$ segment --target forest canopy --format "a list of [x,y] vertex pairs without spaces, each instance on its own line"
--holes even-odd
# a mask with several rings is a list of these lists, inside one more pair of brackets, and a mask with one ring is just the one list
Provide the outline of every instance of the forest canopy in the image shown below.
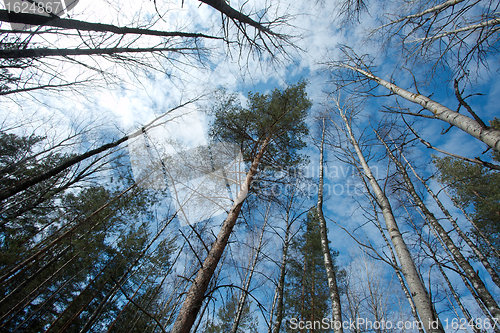
[[0,332],[336,332],[500,332],[500,202],[499,3],[490,0],[386,1],[256,1],[190,0],[120,1],[4,0],[0,16]]

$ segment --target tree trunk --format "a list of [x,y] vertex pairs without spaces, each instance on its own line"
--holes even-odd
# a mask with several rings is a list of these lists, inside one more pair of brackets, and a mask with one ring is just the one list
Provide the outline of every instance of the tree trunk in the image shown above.
[[[451,282],[445,272],[442,266],[442,265],[436,257],[434,252],[433,254],[433,258],[435,261],[441,274],[445,280],[451,292],[453,297],[461,310],[467,322],[471,322],[472,319],[469,312],[465,307],[461,301],[459,296],[456,292]],[[474,325],[473,324],[472,329],[474,333],[480,333],[479,329]],[[428,246],[429,250],[433,251],[432,250],[430,246]]]
[[[500,308],[492,296],[489,292],[478,274],[463,255],[446,231],[441,225],[433,213],[430,212],[416,191],[402,163],[396,158],[380,135],[375,131],[378,138],[384,145],[388,153],[388,154],[397,166],[402,175],[408,190],[417,205],[422,211],[428,220],[430,224],[436,231],[446,246],[450,251],[454,259],[459,265],[462,268],[468,279],[472,284],[481,300],[483,302],[494,317],[500,319]],[[410,165],[415,174],[416,173]]]
[[113,280],[115,284],[100,303],[93,313],[84,326],[80,331],[82,333],[88,332],[92,327],[95,322],[101,314],[102,310],[109,299],[115,295],[123,284],[127,281],[131,272],[136,266],[139,262],[144,256],[150,248],[157,240],[170,224],[173,220],[177,214],[174,214],[162,227],[148,243],[129,267],[121,277],[118,281]]
[[251,282],[255,268],[258,262],[259,256],[261,250],[263,238],[265,230],[268,220],[268,215],[271,207],[269,204],[268,210],[265,217],[258,243],[254,257],[247,277],[239,300],[236,314],[231,331],[231,333],[236,333],[243,313],[244,307],[246,300],[248,291],[250,287]]
[[[435,229],[429,226],[429,223],[426,216],[424,216],[426,223],[429,227],[429,229],[434,235],[446,253],[448,258],[450,262],[453,266],[455,271],[461,278],[464,284],[469,291],[472,296],[475,300],[479,307],[485,315],[485,316],[491,323],[495,322],[493,318],[486,307],[477,294],[476,290],[473,287],[455,260],[453,260],[449,250],[446,246],[443,241],[438,235]],[[500,330],[495,327],[499,325],[493,325],[493,329],[495,333],[500,333]]]
[[428,192],[433,198],[436,202],[438,206],[450,222],[459,235],[464,240],[481,262],[490,275],[494,283],[500,288],[500,278],[490,264],[487,258],[471,239],[465,234],[455,220],[444,206],[438,197],[431,189],[423,179],[417,174],[415,170],[408,161],[402,153],[400,154],[405,160],[417,178],[425,187]]
[[426,289],[415,266],[414,262],[403,238],[395,219],[388,199],[380,187],[377,181],[371,171],[352,132],[349,122],[343,110],[339,108],[340,114],[346,125],[348,137],[354,147],[365,174],[376,195],[377,201],[382,210],[387,229],[399,260],[402,272],[406,280],[425,330],[427,332],[437,332],[444,333],[444,330],[435,324],[438,319],[435,315],[432,304]]
[[[305,322],[306,318],[304,318],[305,308],[305,292],[306,278],[305,280],[306,272],[306,259],[304,255],[303,266],[303,270],[301,290],[301,320]],[[300,332],[303,333],[304,328],[302,328],[301,327]]]
[[319,221],[321,240],[325,269],[327,274],[330,298],[332,303],[332,314],[334,322],[339,325],[334,325],[334,331],[337,333],[343,333],[342,322],[342,318],[340,297],[334,268],[329,245],[326,223],[323,212],[323,196],[324,174],[323,168],[324,160],[324,148],[325,126],[325,118],[322,119],[323,125],[322,136],[320,146],[319,178],[317,209]]
[[[287,258],[288,250],[290,243],[290,236],[291,224],[289,220],[288,221],[289,216],[287,216],[287,224],[285,232],[284,239],[282,258],[280,268],[280,273],[278,283],[276,290],[277,297],[276,304],[276,320],[273,332],[275,333],[279,333],[284,314],[283,313],[284,293],[284,289],[286,272]],[[273,326],[271,324],[269,331],[270,333]]]
[[[369,197],[371,205],[373,210],[377,228],[378,228],[390,252],[394,270],[405,296],[409,303],[413,317],[418,322],[419,320],[418,313],[414,302],[408,289],[406,285],[403,277],[401,274],[400,268],[397,263],[396,256],[395,256],[393,248],[390,243],[380,223],[378,216],[378,211],[371,197]],[[369,191],[368,185],[364,179],[362,180],[367,191]],[[419,333],[424,333],[424,331],[420,326],[418,329]]]
[[260,161],[270,141],[269,135],[263,143],[258,153],[252,163],[251,167],[227,217],[222,226],[217,238],[211,248],[189,290],[183,305],[172,328],[171,333],[189,333],[191,328],[202,305],[208,285],[227,244],[237,219],[243,203],[247,197],[250,185],[260,163]]
[[69,56],[94,55],[111,55],[125,53],[142,53],[165,52],[171,52],[180,53],[188,51],[198,51],[197,47],[182,47],[176,48],[160,47],[138,48],[131,48],[127,47],[119,48],[112,48],[75,49],[58,49],[40,48],[24,49],[2,50],[0,52],[0,59],[14,59],[37,58],[52,56],[64,57]]
[[420,105],[433,113],[435,117],[448,123],[456,127],[482,141],[495,150],[500,152],[500,131],[492,128],[483,128],[478,122],[471,118],[450,109],[432,100],[425,96],[405,90],[394,84],[384,80],[364,70],[345,64],[341,66],[357,72],[374,81],[399,96],[409,101]]
[[125,136],[118,140],[101,146],[101,147],[91,150],[85,153],[71,158],[59,165],[41,174],[22,181],[19,183],[1,192],[0,193],[0,201],[4,200],[34,185],[50,178],[67,169],[80,162],[117,146],[127,141],[140,135],[150,127],[155,122],[175,110],[185,106],[190,103],[194,102],[194,100],[190,100],[162,114],[144,126],[140,129],[129,135]]
[[83,31],[108,32],[118,35],[134,34],[143,35],[166,37],[202,38],[217,39],[223,39],[220,37],[211,36],[197,33],[190,33],[174,31],[161,31],[141,28],[121,27],[108,24],[96,23],[64,18],[43,16],[34,14],[24,13],[17,13],[9,12],[6,10],[0,10],[0,21],[12,23],[16,23],[30,25],[38,25],[48,27],[53,27]]

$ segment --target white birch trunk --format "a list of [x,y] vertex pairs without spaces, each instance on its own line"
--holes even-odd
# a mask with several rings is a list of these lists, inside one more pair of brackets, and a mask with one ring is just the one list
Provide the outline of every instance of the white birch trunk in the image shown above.
[[425,10],[419,13],[402,17],[396,20],[392,21],[377,28],[376,30],[378,30],[386,27],[392,25],[405,21],[410,21],[415,18],[420,18],[425,15],[437,12],[440,12],[448,8],[464,1],[466,0],[448,0],[443,3]]
[[490,275],[494,283],[500,288],[500,278],[490,264],[487,258],[471,239],[465,234],[455,220],[444,206],[438,197],[431,189],[423,179],[417,174],[415,170],[406,158],[398,147],[401,155],[411,169],[413,173],[416,177],[425,187],[428,192],[433,198],[437,204],[440,209],[450,222],[459,235],[464,240],[481,262]]
[[400,231],[395,219],[388,199],[380,187],[365,159],[357,142],[354,137],[348,120],[343,110],[339,108],[340,114],[346,125],[348,135],[351,142],[354,147],[360,163],[369,182],[376,196],[377,201],[381,208],[389,235],[394,246],[397,255],[400,262],[401,270],[406,280],[413,299],[425,331],[431,333],[437,332],[444,333],[444,331],[438,324],[438,319],[435,315],[432,304],[427,291],[416,268],[413,260]]
[[497,151],[500,151],[500,131],[492,128],[483,128],[478,122],[471,118],[450,109],[424,96],[417,93],[412,93],[394,84],[384,80],[364,70],[345,64],[341,66],[357,72],[374,81],[386,88],[395,94],[413,103],[421,105],[424,108],[432,112],[435,116],[435,117],[448,123],[456,127],[482,141],[490,147]]
[[317,207],[317,212],[319,220],[321,242],[325,268],[327,275],[330,297],[332,304],[332,315],[335,323],[334,330],[337,333],[343,333],[342,322],[342,318],[340,297],[334,268],[330,250],[329,248],[326,224],[323,212],[323,193],[324,177],[323,173],[324,155],[325,120],[323,117],[323,125],[322,136],[320,146],[319,178],[318,196]]
[[[419,211],[426,223],[430,230],[438,241],[443,249],[446,253],[449,261],[454,267],[454,271],[458,273],[464,283],[464,284],[471,294],[477,303],[479,307],[483,312],[488,320],[492,323],[495,322],[493,318],[486,307],[477,294],[476,290],[473,287],[455,260],[453,260],[452,255],[449,250],[446,246],[443,241],[438,235],[435,229],[430,226],[427,217],[420,211]],[[500,333],[496,326],[492,325],[495,332]]]
[[[373,208],[376,225],[384,240],[390,252],[394,270],[403,291],[409,303],[411,310],[413,316],[416,321],[419,321],[418,313],[415,304],[407,287],[405,283],[404,279],[402,275],[395,256],[393,248],[390,243],[385,234],[379,220],[378,216],[378,212],[375,205],[373,201],[370,196],[370,202]],[[368,185],[364,178],[362,180],[367,191],[369,191]],[[423,329],[419,327],[419,333],[424,333]]]
[[[449,31],[444,32],[435,36],[421,38],[417,38],[410,41],[407,42],[409,43],[413,43],[425,41],[434,41],[441,38],[454,34],[459,34],[457,33],[473,30],[489,27],[500,24],[500,19],[491,19],[493,20],[486,21],[476,24]],[[496,30],[499,28],[495,29]]]
[[[500,308],[477,273],[464,256],[434,215],[434,214],[430,212],[416,191],[403,165],[393,154],[385,142],[375,130],[375,132],[378,138],[384,145],[390,157],[397,166],[406,184],[408,190],[417,205],[422,211],[428,220],[430,224],[435,230],[453,256],[453,258],[459,265],[462,268],[468,279],[472,284],[481,300],[486,306],[492,315],[496,318],[500,319]],[[417,173],[413,170],[415,174]]]

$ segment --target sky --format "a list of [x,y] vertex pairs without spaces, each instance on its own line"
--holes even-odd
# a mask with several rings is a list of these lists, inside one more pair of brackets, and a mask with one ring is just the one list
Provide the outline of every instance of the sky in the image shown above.
[[[93,128],[97,123],[99,128],[91,133],[108,139],[133,132],[159,115],[179,104],[202,95],[206,95],[187,116],[179,117],[177,113],[169,114],[168,139],[174,138],[190,148],[206,143],[209,118],[203,111],[215,89],[222,87],[238,95],[244,105],[248,91],[266,93],[277,87],[282,88],[303,78],[308,80],[308,96],[314,103],[309,123],[314,124],[314,114],[320,111],[325,100],[324,91],[329,88],[325,83],[324,62],[341,56],[337,45],[345,44],[355,46],[357,54],[371,54],[379,66],[378,74],[385,79],[392,75],[398,59],[385,54],[374,46],[375,40],[362,39],[367,30],[376,27],[383,8],[379,2],[370,2],[370,14],[361,14],[360,23],[347,27],[337,18],[338,1],[323,1],[313,2],[289,0],[271,3],[272,13],[279,15],[286,13],[291,16],[290,26],[285,26],[280,32],[292,34],[298,50],[290,50],[290,59],[280,59],[274,63],[251,56],[240,60],[235,49],[230,53],[218,42],[207,42],[207,46],[212,48],[210,56],[202,58],[202,65],[195,61],[166,63],[167,74],[155,70],[140,71],[114,65],[102,59],[92,64],[115,74],[110,83],[103,82],[71,92],[34,93],[2,101],[0,111],[5,120],[4,124],[36,118],[29,126],[37,132],[57,138],[83,127]],[[220,28],[220,15],[208,6],[192,0],[180,1],[168,0],[158,5],[159,11],[166,14],[152,28],[160,30],[200,31],[206,33],[217,33]],[[74,19],[121,25],[146,21],[155,12],[154,1],[101,1],[79,2],[69,14]],[[333,154],[327,153],[327,186],[333,190],[326,198],[325,207],[329,216],[347,227],[363,223],[364,219],[353,198],[346,190],[346,182],[354,180],[352,168],[338,161]],[[446,124],[437,120],[430,121],[426,119],[416,125],[421,136],[441,149],[471,157],[481,156],[485,146],[455,128],[445,136],[439,134]],[[490,119],[500,114],[498,99],[500,88],[498,74],[481,71],[473,86],[474,92],[481,91],[485,96],[471,98],[471,105],[483,119]],[[347,234],[330,223],[330,235],[332,249],[340,252],[339,265],[348,265],[351,261],[355,246]],[[421,87],[423,95],[433,94],[435,99],[454,110],[458,104],[450,91],[451,85],[428,85]],[[372,112],[391,99],[382,98],[368,102],[365,106],[367,111],[359,117],[360,127],[368,124],[368,113],[379,119],[382,115]],[[63,63],[53,63],[69,77],[84,77],[97,74]],[[312,158],[307,172],[313,177],[317,176],[317,149],[311,146],[304,152]],[[401,71],[393,78],[396,83],[413,91],[411,76]],[[253,12],[268,5],[270,1],[258,0],[245,4],[245,12]],[[428,161],[433,152],[421,148],[419,160]],[[47,42],[54,46],[68,45],[66,40],[48,38]],[[386,166],[382,163],[374,165],[380,178],[384,177]],[[231,7],[239,8],[243,1],[230,0]],[[376,232],[374,228],[364,229],[367,237]],[[428,162],[426,172],[432,172],[432,165]],[[376,92],[387,93],[380,87]],[[498,66],[495,57],[493,63],[493,67]],[[149,37],[143,37],[145,45]],[[386,8],[394,5],[387,2]],[[439,189],[434,181],[433,188]],[[374,242],[382,242],[375,237]],[[472,92],[470,86],[466,93]]]

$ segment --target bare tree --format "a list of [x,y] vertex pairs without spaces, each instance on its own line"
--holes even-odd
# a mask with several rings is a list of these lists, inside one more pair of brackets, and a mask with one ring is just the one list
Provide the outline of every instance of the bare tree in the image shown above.
[[250,291],[250,286],[254,272],[259,261],[259,256],[262,249],[264,235],[268,221],[270,217],[269,215],[271,207],[271,203],[269,203],[264,219],[261,232],[259,237],[257,246],[254,250],[255,252],[251,262],[244,280],[244,284],[242,288],[238,302],[236,313],[233,324],[231,329],[231,333],[237,333],[240,322],[242,318],[244,309],[249,291]]
[[[209,54],[210,46],[205,46],[205,41],[219,41],[228,48],[229,53],[235,49],[243,60],[247,51],[260,57],[265,54],[277,60],[289,53],[288,47],[294,47],[290,36],[280,33],[281,28],[288,25],[289,15],[278,17],[271,17],[271,7],[264,8],[260,15],[244,14],[245,8],[235,9],[223,0],[205,0],[200,3],[210,6],[222,15],[222,26],[221,30],[213,29],[214,34],[206,34],[193,31],[163,30],[165,20],[157,7],[156,13],[149,15],[150,19],[145,22],[136,19],[127,26],[118,26],[111,24],[56,17],[52,14],[47,16],[25,13],[17,13],[0,10],[0,21],[25,25],[25,31],[3,29],[4,34],[0,43],[0,62],[4,74],[0,76],[2,89],[2,95],[46,89],[64,89],[76,83],[84,84],[89,82],[93,75],[77,78],[68,77],[61,72],[62,67],[57,65],[66,63],[79,66],[99,75],[104,75],[108,83],[114,80],[114,74],[106,70],[106,63],[110,65],[118,64],[130,69],[139,68],[160,71],[169,74],[177,65],[198,64]],[[95,56],[104,59],[99,61]]]
[[383,143],[387,150],[387,153],[397,166],[402,175],[406,185],[406,187],[413,199],[424,214],[443,242],[452,254],[454,259],[459,265],[475,289],[481,300],[495,318],[500,318],[500,308],[492,296],[479,276],[474,269],[463,255],[460,249],[457,247],[448,233],[442,226],[434,215],[434,214],[430,212],[420,196],[417,193],[403,165],[394,155],[380,135],[375,131],[379,140]]
[[[438,119],[446,122],[460,129],[470,135],[483,142],[496,151],[500,151],[500,131],[489,127],[485,127],[476,120],[454,111],[431,99],[418,93],[412,93],[371,73],[360,57],[348,55],[346,50],[346,55],[350,58],[351,64],[342,61],[330,63],[330,66],[337,68],[344,68],[352,72],[355,76],[353,80],[360,82],[363,81],[372,81],[390,91],[389,92],[421,106],[433,114],[425,117],[433,119]],[[420,114],[411,114],[417,116]]]
[[279,333],[281,328],[282,322],[285,315],[284,303],[285,285],[285,281],[289,259],[288,260],[290,246],[296,232],[294,232],[294,224],[306,211],[298,212],[294,211],[299,207],[302,207],[303,202],[297,200],[300,195],[298,182],[291,186],[291,190],[285,193],[285,198],[277,203],[282,207],[281,211],[283,215],[278,218],[286,224],[282,228],[283,236],[279,232],[278,227],[272,227],[281,241],[281,259],[278,264],[279,271],[277,280],[275,283],[275,291],[272,305],[271,306],[268,332]]
[[432,303],[411,255],[404,240],[397,224],[389,201],[379,185],[365,159],[352,130],[352,114],[349,119],[345,109],[346,106],[341,106],[339,101],[335,99],[336,107],[343,121],[346,130],[345,134],[354,148],[359,162],[363,168],[364,174],[371,186],[376,196],[377,202],[381,208],[389,235],[393,244],[400,263],[402,272],[405,278],[424,328],[426,332],[444,332],[442,328],[438,325],[438,319],[435,314]]
[[320,146],[319,176],[318,195],[316,210],[318,215],[320,228],[321,240],[323,254],[325,267],[328,279],[329,292],[332,304],[332,309],[333,319],[335,322],[334,328],[335,332],[341,333],[343,332],[342,321],[342,314],[339,289],[337,284],[337,280],[329,246],[329,242],[327,232],[326,221],[323,212],[323,198],[324,176],[323,172],[324,160],[324,149],[326,125],[325,117],[321,118],[322,125],[321,140],[319,144]]
[[[44,172],[19,182],[12,186],[6,189],[3,189],[0,193],[0,201],[4,200],[18,193],[27,189],[32,186],[48,179],[64,171],[81,162],[106,151],[116,147],[125,142],[138,136],[142,135],[151,128],[157,126],[156,122],[175,110],[176,110],[196,101],[199,98],[196,98],[171,109],[162,114],[138,130],[129,135],[127,135],[111,143],[106,144],[82,154],[75,156],[73,156],[62,163]],[[38,152],[36,156],[28,157],[22,161],[25,162],[30,159],[32,159],[41,154]]]
[[496,35],[498,33],[500,21],[498,17],[498,3],[491,1],[446,0],[441,2],[433,2],[417,1],[401,3],[401,6],[396,6],[381,19],[382,24],[370,34],[371,39],[376,35],[380,35],[384,45],[389,45],[392,41],[400,42],[400,48],[403,52],[404,62],[410,65],[413,62],[422,63],[426,61],[432,63],[434,72],[441,67],[448,67],[456,74],[467,71],[473,64],[477,69],[487,67],[487,58],[497,50],[498,42]]

